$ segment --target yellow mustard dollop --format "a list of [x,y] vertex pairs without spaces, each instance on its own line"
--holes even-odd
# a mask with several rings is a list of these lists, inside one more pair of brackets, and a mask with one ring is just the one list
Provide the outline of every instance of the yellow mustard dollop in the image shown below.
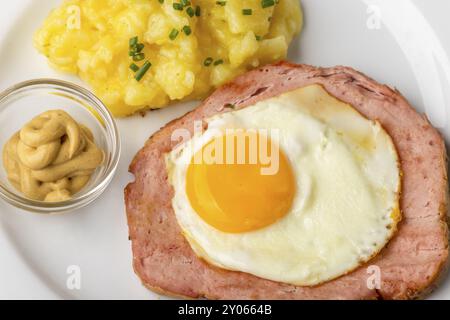
[[10,182],[27,197],[34,200],[50,202],[55,202],[68,200],[88,183],[94,171],[103,163],[104,153],[94,142],[94,137],[90,129],[78,123],[67,113],[61,110],[50,110],[36,117],[28,123],[7,142],[3,150],[3,163]]

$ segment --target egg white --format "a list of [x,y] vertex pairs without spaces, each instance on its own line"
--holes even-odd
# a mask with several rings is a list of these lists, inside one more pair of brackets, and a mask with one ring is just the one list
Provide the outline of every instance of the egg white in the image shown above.
[[[397,153],[390,137],[377,122],[368,120],[350,106],[332,97],[320,85],[313,85],[289,92],[240,110],[216,116],[208,120],[208,129],[167,155],[167,165],[170,181],[174,189],[172,204],[178,222],[186,238],[197,255],[212,264],[221,268],[249,273],[265,279],[302,286],[312,286],[336,278],[353,270],[377,254],[395,233],[400,216],[399,206],[400,176]],[[201,219],[192,207],[186,193],[186,175],[192,155],[215,137],[230,128],[249,129],[279,129],[280,138],[279,145],[288,158],[295,176],[297,187],[292,207],[286,216],[270,226],[259,230],[238,234],[224,233],[214,228]]]

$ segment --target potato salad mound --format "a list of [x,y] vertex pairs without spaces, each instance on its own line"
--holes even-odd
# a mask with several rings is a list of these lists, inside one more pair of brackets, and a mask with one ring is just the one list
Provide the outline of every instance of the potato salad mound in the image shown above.
[[286,58],[288,47],[294,36],[300,32],[302,27],[302,14],[299,0],[123,0],[65,0],[60,7],[52,11],[34,37],[35,47],[48,58],[51,65],[58,70],[78,75],[91,86],[96,93],[117,117],[123,117],[143,110],[163,108],[173,101],[203,98],[212,90],[250,69]]

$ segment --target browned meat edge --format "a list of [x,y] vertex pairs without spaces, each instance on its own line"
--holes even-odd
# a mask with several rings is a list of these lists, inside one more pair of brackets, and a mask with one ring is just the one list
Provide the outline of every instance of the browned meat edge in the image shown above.
[[[134,269],[144,285],[153,290],[175,296],[193,298],[228,299],[408,299],[417,298],[431,291],[445,268],[448,256],[448,227],[446,222],[448,193],[446,152],[444,142],[437,130],[432,127],[426,118],[415,111],[399,92],[381,84],[348,67],[320,68],[283,62],[251,71],[216,91],[200,107],[181,118],[173,121],[150,138],[143,149],[137,154],[129,169],[136,179],[124,190],[130,237],[132,244]],[[191,130],[193,121],[207,118],[219,113],[231,111],[226,105],[231,104],[240,109],[276,95],[311,84],[320,84],[333,96],[352,105],[367,118],[379,121],[391,136],[399,153],[403,175],[402,184],[401,207],[403,218],[396,235],[377,257],[361,268],[344,276],[315,287],[301,287],[269,281],[248,274],[224,270],[211,266],[196,256],[182,235],[171,206],[173,190],[168,181],[164,158],[164,154],[171,151],[176,142],[171,141],[172,130],[183,127]],[[367,268],[370,264],[378,266],[381,271],[381,288],[372,290],[367,287]]]

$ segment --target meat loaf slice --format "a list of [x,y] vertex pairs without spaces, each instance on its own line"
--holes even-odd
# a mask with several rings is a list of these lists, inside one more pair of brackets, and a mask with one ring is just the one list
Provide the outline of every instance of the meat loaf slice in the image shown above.
[[[126,207],[134,257],[133,262],[136,273],[148,288],[171,295],[194,298],[231,299],[400,299],[416,298],[428,292],[446,265],[448,254],[448,228],[446,223],[447,201],[447,170],[445,145],[438,131],[433,128],[424,116],[418,114],[399,93],[347,67],[320,68],[304,65],[296,65],[284,62],[259,69],[248,73],[219,89],[198,108],[180,119],[173,121],[149,139],[145,146],[136,156],[129,169],[136,179],[125,190]],[[223,270],[210,265],[196,256],[182,234],[171,205],[173,191],[167,177],[164,154],[170,152],[174,145],[171,141],[171,131],[181,127],[192,130],[194,120],[204,119],[231,109],[225,106],[231,103],[239,109],[290,90],[312,84],[320,84],[333,96],[352,105],[369,119],[378,120],[392,137],[399,152],[403,174],[403,192],[401,198],[401,207],[404,217],[397,234],[380,254],[366,265],[351,273],[316,287],[301,287],[269,281],[244,273]],[[367,283],[369,275],[368,266],[378,266],[381,273],[381,288],[369,289]]]

